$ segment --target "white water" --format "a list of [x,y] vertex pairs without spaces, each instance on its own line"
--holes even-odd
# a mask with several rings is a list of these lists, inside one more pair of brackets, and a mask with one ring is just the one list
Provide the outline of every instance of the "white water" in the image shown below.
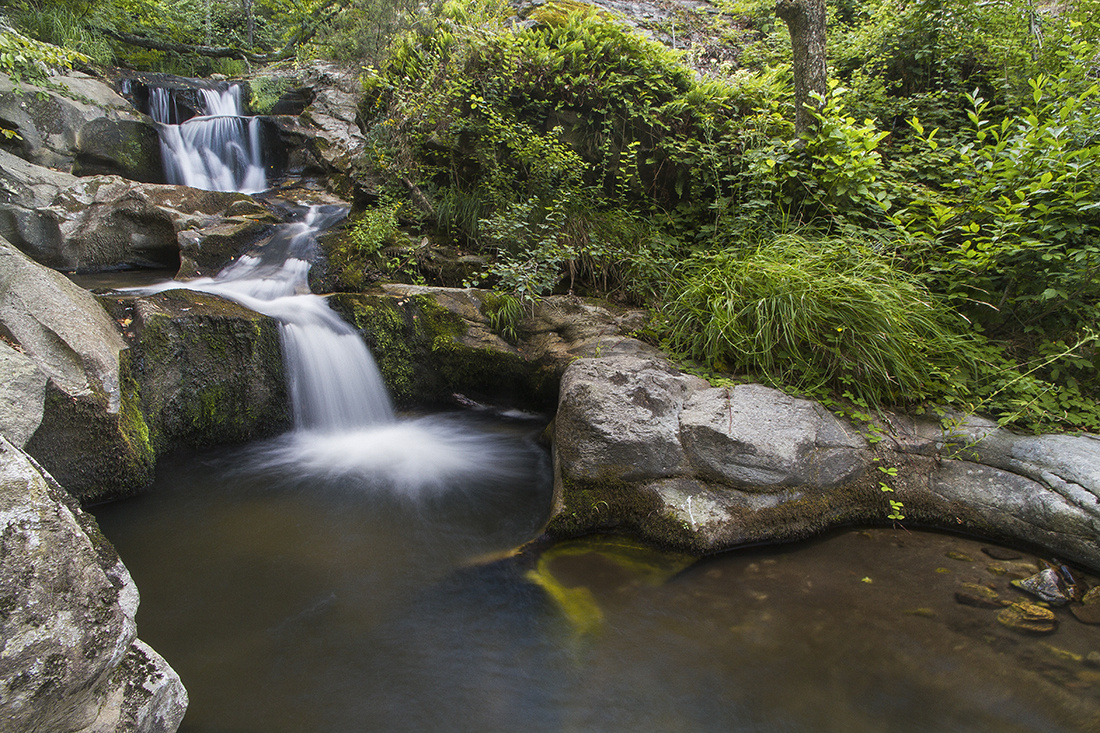
[[[147,294],[180,287],[221,296],[278,320],[295,430],[255,448],[240,469],[274,471],[289,479],[350,481],[355,486],[367,485],[414,497],[463,486],[471,482],[498,481],[521,475],[530,468],[516,462],[526,460],[505,439],[453,418],[431,417],[398,421],[375,361],[358,333],[329,308],[326,299],[310,293],[308,282],[309,262],[317,247],[317,236],[347,215],[341,207],[310,207],[301,219],[278,226],[271,240],[222,270],[217,276],[136,289]],[[170,182],[211,190],[259,191],[266,187],[257,124],[240,117],[239,87],[223,91],[203,90],[208,113],[178,125],[160,124],[162,147]],[[171,119],[172,98],[166,89],[150,89],[151,116],[165,124]]]
[[200,89],[205,105],[205,113],[178,124],[171,124],[172,91],[164,88],[150,88],[150,115],[159,125],[163,161],[168,182],[207,190],[255,193],[267,189],[266,173],[263,165],[259,119],[242,116],[240,86],[233,85],[224,90]]
[[275,470],[289,480],[351,481],[352,485],[369,486],[412,498],[438,494],[476,482],[499,482],[525,475],[527,455],[518,453],[506,437],[482,431],[468,421],[438,416],[397,420],[379,370],[359,334],[330,309],[324,298],[308,292],[309,255],[315,250],[317,235],[343,217],[344,211],[336,207],[311,207],[300,221],[280,225],[271,241],[222,270],[216,277],[181,282],[171,281],[138,290],[146,294],[181,288],[219,295],[276,319],[281,323],[282,348],[294,421],[294,431],[254,448],[241,470]]
[[316,246],[316,235],[343,217],[345,212],[337,207],[311,207],[301,221],[280,225],[271,240],[253,254],[243,256],[213,278],[201,278],[185,282],[167,282],[141,291],[153,293],[177,287],[219,295],[280,321],[281,339],[296,430],[332,433],[394,422],[393,409],[377,366],[358,333],[329,308],[324,298],[310,294],[308,284],[309,256]]

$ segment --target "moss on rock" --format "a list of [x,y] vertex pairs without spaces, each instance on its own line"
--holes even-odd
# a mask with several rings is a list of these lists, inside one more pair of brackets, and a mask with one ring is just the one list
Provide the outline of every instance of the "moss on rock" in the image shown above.
[[217,296],[179,290],[136,299],[105,296],[102,300],[119,321],[127,324],[141,390],[141,408],[149,423],[150,442],[159,454],[180,446],[198,447],[242,442],[273,434],[290,425],[290,415],[277,322]]
[[462,317],[439,304],[431,294],[404,295],[368,293],[333,295],[329,304],[360,331],[372,352],[394,401],[400,406],[451,403],[455,393],[539,409],[553,408],[558,385],[549,371],[524,359],[521,355],[491,348],[471,346],[463,340],[471,327]]

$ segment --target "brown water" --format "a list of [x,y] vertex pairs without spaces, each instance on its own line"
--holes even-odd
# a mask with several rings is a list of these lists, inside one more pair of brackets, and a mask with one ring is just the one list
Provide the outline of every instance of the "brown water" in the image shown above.
[[1052,636],[1026,636],[997,624],[995,610],[960,605],[953,597],[960,582],[991,583],[1007,599],[1022,597],[1007,581],[1035,565],[1034,556],[996,561],[982,551],[991,545],[946,535],[889,529],[848,532],[807,544],[774,550],[733,552],[700,561],[641,548],[621,539],[596,537],[553,545],[517,558],[488,560],[536,536],[549,506],[548,463],[529,423],[474,423],[469,427],[505,435],[526,470],[473,476],[419,498],[371,485],[367,479],[306,479],[255,469],[255,461],[238,451],[165,463],[151,493],[95,510],[106,535],[116,544],[143,594],[138,632],[179,671],[192,697],[183,733],[327,733],[359,731],[583,732],[598,731],[869,731],[1100,731],[1100,670],[1086,664],[1089,652],[1100,651],[1100,627],[1084,625],[1059,608],[1060,627]]

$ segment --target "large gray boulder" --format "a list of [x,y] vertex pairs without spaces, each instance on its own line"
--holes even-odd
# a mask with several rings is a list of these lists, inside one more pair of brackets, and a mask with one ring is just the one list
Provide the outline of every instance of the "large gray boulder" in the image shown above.
[[573,362],[564,373],[554,428],[556,480],[555,514],[548,530],[555,535],[568,535],[603,529],[626,529],[649,540],[698,552],[713,552],[749,543],[789,541],[849,523],[882,523],[891,514],[904,516],[903,523],[933,526],[1041,546],[1069,560],[1100,569],[1100,439],[1094,436],[1020,436],[973,418],[947,426],[891,414],[873,441],[817,403],[754,384],[717,388],[673,368],[661,358],[612,353]]
[[137,589],[112,547],[99,533],[94,519],[82,512],[65,492],[24,453],[0,436],[0,694],[0,728],[7,733],[40,733],[170,733],[178,728],[187,705],[187,695],[176,673],[150,648],[136,639]]
[[34,164],[84,175],[115,174],[145,182],[162,182],[164,178],[158,134],[153,122],[102,81],[77,72],[51,78],[57,88],[42,88],[14,84],[5,75],[0,80],[0,118],[19,134],[19,138],[6,141],[5,147],[14,154]]
[[39,262],[57,270],[90,271],[123,267],[156,267],[180,270],[185,277],[218,269],[265,234],[274,217],[251,197],[241,193],[203,191],[183,186],[139,183],[116,176],[79,177],[31,164],[0,149],[0,234]]
[[115,323],[93,296],[57,272],[38,264],[0,237],[0,329],[48,379],[41,422],[24,447],[75,495],[88,500],[129,493],[149,483],[154,459],[147,426],[139,408],[136,386],[130,376],[127,347]]

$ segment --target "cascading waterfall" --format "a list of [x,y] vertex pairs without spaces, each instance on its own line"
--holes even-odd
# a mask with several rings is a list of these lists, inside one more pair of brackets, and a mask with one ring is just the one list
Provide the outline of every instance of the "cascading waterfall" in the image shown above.
[[267,189],[266,175],[263,162],[259,119],[242,115],[241,90],[239,84],[223,89],[199,89],[205,104],[205,113],[174,125],[179,116],[174,113],[174,100],[170,89],[151,87],[149,101],[150,115],[159,125],[163,161],[168,182],[207,190],[255,193]]
[[371,354],[356,331],[330,309],[323,297],[310,294],[308,285],[309,255],[315,250],[317,235],[347,215],[343,207],[310,207],[301,220],[279,225],[271,240],[255,252],[241,257],[213,278],[203,278],[183,283],[166,283],[156,289],[179,287],[220,295],[279,320],[295,425],[298,430],[331,433],[394,422],[393,412],[386,389]]
[[[309,259],[317,250],[317,236],[347,215],[345,207],[313,206],[300,210],[301,217],[278,226],[272,238],[213,277],[133,289],[144,294],[182,288],[219,295],[278,320],[294,420],[294,431],[254,449],[251,462],[241,470],[274,471],[282,476],[332,480],[383,487],[413,496],[463,485],[465,481],[499,481],[524,474],[529,468],[516,462],[525,460],[506,440],[443,416],[397,420],[378,368],[358,333],[331,310],[324,298],[310,293],[308,282]],[[265,187],[256,126],[239,117],[239,88],[222,91],[204,90],[209,115],[193,118],[179,125],[160,124],[166,165],[182,183],[200,188],[251,192]],[[153,116],[173,120],[171,96],[164,89],[152,89],[150,96]],[[249,130],[247,145],[241,131]]]

